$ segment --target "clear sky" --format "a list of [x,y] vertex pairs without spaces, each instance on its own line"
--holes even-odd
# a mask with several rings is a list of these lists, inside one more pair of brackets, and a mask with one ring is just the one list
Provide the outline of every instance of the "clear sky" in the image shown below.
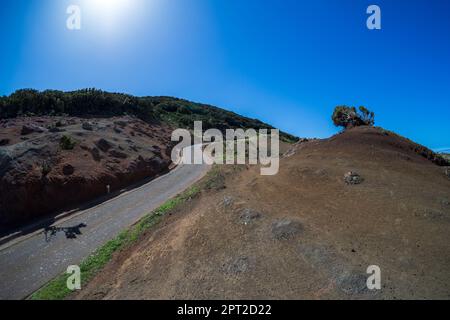
[[[377,124],[433,148],[450,147],[450,0],[391,1],[333,0],[71,0],[3,0],[0,11],[0,95],[6,95],[20,88],[73,90],[88,87],[137,95],[170,95],[215,105],[268,122],[284,130],[302,137],[326,137],[337,131],[329,119],[335,105],[364,105],[376,113]],[[382,14],[382,29],[369,31],[366,26],[366,10],[369,4],[379,4]],[[71,4],[81,5],[81,30],[68,30],[66,9]]]

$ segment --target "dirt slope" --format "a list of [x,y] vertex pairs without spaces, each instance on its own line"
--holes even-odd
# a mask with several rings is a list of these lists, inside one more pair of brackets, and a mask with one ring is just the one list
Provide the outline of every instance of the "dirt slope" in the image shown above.
[[[260,176],[258,168],[222,167],[223,188],[206,191],[167,218],[132,247],[117,254],[101,273],[73,298],[82,299],[267,299],[373,299],[450,298],[450,181],[442,168],[426,159],[412,142],[382,130],[373,128],[356,128],[326,140],[315,140],[298,144],[282,159],[279,174],[275,176]],[[366,270],[369,265],[379,265],[382,273],[382,290],[373,292],[366,288]],[[358,172],[365,181],[357,185],[347,185],[343,178],[347,171]]]
[[[112,192],[146,178],[151,178],[168,170],[170,163],[170,131],[167,126],[151,124],[130,116],[104,118],[48,117],[25,117],[0,120],[0,194],[0,226],[23,223],[63,209],[107,194],[107,184]],[[61,145],[62,137],[67,137],[73,145],[68,148]]]

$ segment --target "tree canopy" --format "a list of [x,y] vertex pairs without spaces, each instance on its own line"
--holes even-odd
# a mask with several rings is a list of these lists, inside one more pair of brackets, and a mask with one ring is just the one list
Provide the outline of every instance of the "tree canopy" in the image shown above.
[[332,116],[332,120],[335,126],[341,126],[346,129],[357,126],[368,125],[373,126],[375,122],[375,114],[363,106],[360,106],[357,111],[356,107],[344,106],[336,106]]
[[[20,116],[56,116],[60,115],[84,117],[95,116],[109,116],[132,115],[148,122],[164,122],[176,127],[192,129],[194,121],[203,121],[203,129],[216,128],[220,130],[241,128],[246,129],[250,128],[257,129],[270,129],[274,127],[255,119],[247,118],[226,110],[209,105],[196,103],[181,99],[170,97],[136,97],[131,95],[119,93],[111,93],[91,88],[69,92],[65,92],[53,90],[39,91],[32,89],[21,89],[6,97],[0,97],[0,118],[12,118]],[[297,141],[299,138],[280,131],[281,139],[291,142]]]

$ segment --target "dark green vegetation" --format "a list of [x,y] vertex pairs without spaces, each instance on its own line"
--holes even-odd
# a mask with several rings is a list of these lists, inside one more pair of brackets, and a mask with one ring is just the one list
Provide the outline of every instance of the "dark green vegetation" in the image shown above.
[[422,145],[418,144],[411,140],[407,138],[401,136],[394,132],[385,129],[380,127],[376,127],[383,135],[387,136],[391,136],[404,139],[409,142],[409,148],[416,153],[429,160],[439,166],[450,166],[450,159],[443,154],[437,153],[426,147]]
[[344,106],[337,106],[334,110],[332,117],[333,123],[337,126],[341,126],[346,129],[357,126],[368,125],[373,126],[375,122],[375,117],[374,112],[369,111],[368,109],[362,106],[359,107],[358,110],[354,107]]
[[447,160],[450,161],[450,154],[448,153],[441,153],[443,154],[439,154]]
[[[122,232],[115,238],[111,240],[97,250],[90,256],[81,262],[80,266],[82,286],[89,282],[111,259],[114,253],[119,251],[131,245],[139,240],[142,235],[160,222],[163,217],[200,194],[202,190],[219,189],[223,179],[223,175],[220,171],[218,167],[213,167],[204,178],[186,191],[172,199],[169,200],[161,206],[143,218],[136,224]],[[34,300],[58,300],[66,298],[72,292],[67,287],[67,280],[70,274],[62,274],[34,293],[30,298]]]
[[[95,89],[86,89],[70,92],[48,90],[40,92],[32,89],[21,89],[7,97],[0,97],[0,118],[12,118],[20,116],[51,116],[62,115],[83,117],[96,116],[108,116],[133,115],[147,122],[163,122],[168,123],[174,127],[192,129],[194,121],[203,121],[203,129],[215,128],[223,130],[230,128],[235,129],[240,128],[244,129],[253,128],[257,130],[265,128],[270,129],[274,127],[257,120],[244,117],[232,112],[212,106],[170,97],[137,97],[125,94],[115,93],[110,93]],[[280,132],[281,139],[287,142],[296,142],[298,138],[284,132]]]
[[70,150],[74,149],[74,148],[76,144],[70,136],[65,135],[61,137],[60,142],[60,147],[64,150]]

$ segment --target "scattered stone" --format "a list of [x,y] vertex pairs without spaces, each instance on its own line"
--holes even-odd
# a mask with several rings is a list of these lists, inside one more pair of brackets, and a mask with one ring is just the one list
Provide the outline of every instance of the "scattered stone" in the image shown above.
[[350,171],[344,175],[344,182],[350,185],[354,185],[361,184],[364,180],[358,173]]
[[98,149],[94,147],[94,148],[90,150],[92,156],[95,161],[100,161],[101,159],[101,157],[99,149]]
[[0,146],[5,146],[9,144],[10,142],[10,140],[5,138],[6,139],[0,139]]
[[33,133],[41,133],[45,131],[45,129],[41,127],[31,124],[27,125],[23,125],[21,132],[21,135],[27,135]]
[[127,126],[127,122],[126,121],[122,121],[118,120],[120,121],[115,121],[114,124],[122,128],[126,127]]
[[82,125],[82,129],[89,131],[93,131],[93,126],[92,124],[88,122],[84,122]]
[[242,210],[242,211],[239,218],[241,224],[247,225],[254,221],[262,216],[261,213],[258,212],[254,210],[246,208],[247,209]]
[[49,132],[54,133],[64,132],[66,130],[59,127],[53,126],[55,127],[50,127],[49,130]]
[[126,159],[128,157],[127,154],[124,153],[116,150],[111,150],[109,153],[109,155],[115,158],[124,159]]
[[107,140],[102,138],[96,142],[96,145],[101,151],[106,152],[110,149],[112,148],[112,144],[108,141]]
[[64,164],[63,170],[63,174],[66,176],[72,175],[75,171],[75,169],[72,165],[68,164],[66,164],[65,166]]
[[297,236],[303,229],[303,227],[301,223],[297,221],[293,221],[289,219],[281,219],[281,220],[274,222],[272,226],[272,233],[274,237],[278,240],[289,240]]
[[441,205],[445,207],[449,207],[450,205],[450,201],[447,199],[442,199],[441,201]]
[[231,206],[233,204],[234,200],[231,196],[224,196],[223,203],[224,206],[227,207]]
[[115,133],[121,134],[122,132],[122,130],[116,127],[113,128],[113,129]]

